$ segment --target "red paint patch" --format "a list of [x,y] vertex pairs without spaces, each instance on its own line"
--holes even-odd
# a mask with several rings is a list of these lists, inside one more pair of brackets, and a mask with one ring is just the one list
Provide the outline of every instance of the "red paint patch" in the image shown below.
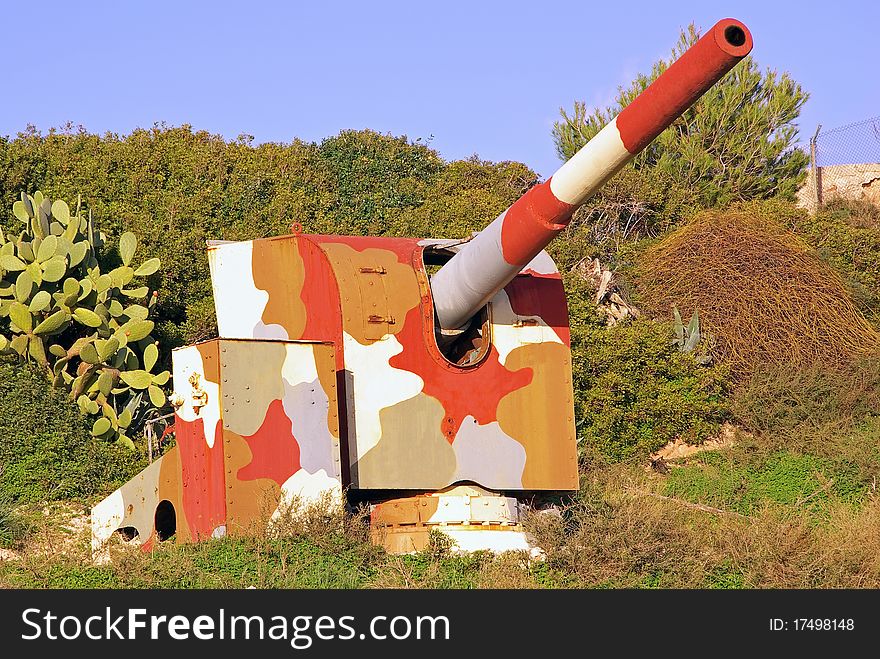
[[522,266],[529,262],[552,241],[555,236],[567,226],[575,207],[559,200],[552,193],[549,180],[532,188],[508,209],[502,223],[501,236],[503,258],[509,264]]
[[[632,154],[638,153],[687,109],[704,93],[749,53],[752,47],[751,35],[745,25],[733,19],[723,19],[691,47],[617,116],[616,123],[624,146]],[[726,40],[725,32],[728,28],[739,29],[745,41],[737,47]]]
[[303,235],[298,241],[299,252],[302,259],[305,273],[305,279],[300,296],[307,313],[306,324],[301,338],[306,340],[331,341],[337,345],[336,355],[337,367],[340,371],[344,369],[342,346],[342,315],[338,284],[326,256],[314,241]]
[[182,483],[182,499],[185,516],[193,541],[210,537],[215,527],[225,523],[226,514],[224,460],[221,425],[218,421],[214,430],[214,446],[209,448],[206,439],[203,417],[192,421],[186,421],[177,416],[175,424],[177,441],[180,458]]
[[493,345],[488,356],[479,366],[469,369],[445,368],[432,357],[424,343],[427,339],[423,332],[421,309],[417,307],[408,312],[402,330],[397,336],[403,347],[403,351],[389,360],[391,366],[418,374],[424,381],[423,393],[439,400],[446,411],[440,428],[451,444],[465,417],[471,415],[482,425],[496,421],[498,403],[507,394],[528,385],[532,379],[532,368],[509,371],[499,361],[497,351]]
[[279,486],[300,469],[300,451],[298,443],[292,433],[291,421],[284,411],[281,399],[272,401],[268,408],[263,422],[257,432],[250,436],[243,436],[252,453],[252,460],[238,471],[237,478],[242,481],[255,480],[261,478],[267,478],[276,482]]
[[554,330],[566,346],[570,348],[570,338],[569,317],[563,284],[560,275],[553,277],[531,277],[517,276],[504,289],[508,296],[513,312],[520,316],[538,316]]

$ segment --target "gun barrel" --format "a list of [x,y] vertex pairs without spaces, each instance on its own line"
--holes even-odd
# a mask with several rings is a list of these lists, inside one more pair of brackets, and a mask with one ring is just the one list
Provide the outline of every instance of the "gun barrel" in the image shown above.
[[690,48],[546,181],[532,188],[456,253],[430,280],[438,322],[443,329],[452,330],[462,327],[500,290],[508,283],[568,225],[574,211],[751,51],[752,40],[749,30],[738,20],[728,18],[720,21]]

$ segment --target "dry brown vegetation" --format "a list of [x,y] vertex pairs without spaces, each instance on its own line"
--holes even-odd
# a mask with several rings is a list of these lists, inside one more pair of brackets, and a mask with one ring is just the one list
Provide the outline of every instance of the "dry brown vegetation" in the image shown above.
[[548,552],[548,564],[569,577],[568,585],[580,587],[758,588],[815,588],[880,587],[880,502],[872,495],[859,507],[836,502],[818,516],[808,510],[768,504],[748,516],[698,510],[682,500],[652,496],[662,489],[662,477],[638,474],[633,468],[604,471],[592,477],[579,501],[567,508],[561,518],[541,515],[535,525],[536,536]]
[[705,211],[643,252],[635,275],[644,304],[657,315],[667,315],[675,304],[686,318],[697,308],[705,331],[713,336],[718,354],[740,375],[747,374],[758,364],[779,364],[796,367],[818,364],[844,364],[880,350],[880,335],[853,304],[840,276],[803,241],[772,218],[760,216],[757,206],[745,210]]

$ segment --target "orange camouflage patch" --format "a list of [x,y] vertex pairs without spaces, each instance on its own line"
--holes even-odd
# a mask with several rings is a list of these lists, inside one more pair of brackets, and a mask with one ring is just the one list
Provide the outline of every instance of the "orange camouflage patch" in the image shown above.
[[270,478],[258,478],[251,480],[238,480],[239,471],[251,463],[253,455],[247,441],[240,435],[228,429],[224,429],[223,438],[226,468],[226,479],[227,534],[231,536],[244,536],[262,533],[280,500],[281,490],[280,485]]
[[526,460],[522,481],[523,489],[575,490],[578,486],[576,437],[574,431],[570,352],[566,346],[555,342],[525,345],[512,351],[507,357],[506,366],[512,369],[531,367],[533,374],[532,382],[527,386],[513,391],[503,398],[498,405],[497,418],[502,431],[526,447]]
[[[183,488],[179,449],[175,445],[164,454],[157,484],[157,503],[167,499],[174,507],[176,515],[176,536],[177,542],[189,542],[193,541],[183,504],[182,492]],[[155,536],[155,529],[152,537]]]
[[390,250],[371,248],[358,250],[344,243],[325,242],[321,244],[331,264],[339,286],[343,317],[343,329],[361,344],[367,345],[387,334],[398,334],[401,330],[407,313],[420,304],[420,297],[418,281],[411,265],[400,262],[398,254]]
[[334,438],[339,439],[339,408],[336,389],[337,385],[337,367],[336,352],[331,345],[315,345],[313,351],[319,382],[323,390],[327,395],[330,402],[327,423],[329,431]]
[[307,310],[303,302],[301,295],[306,272],[299,251],[296,236],[284,236],[276,238],[253,241],[252,260],[253,281],[256,288],[266,291],[269,297],[261,318],[263,323],[267,325],[277,324],[284,328],[289,339],[301,339],[307,320]]

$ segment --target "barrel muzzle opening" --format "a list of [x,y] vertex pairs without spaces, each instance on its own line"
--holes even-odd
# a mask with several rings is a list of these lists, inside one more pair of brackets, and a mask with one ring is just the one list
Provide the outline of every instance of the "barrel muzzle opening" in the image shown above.
[[724,29],[724,38],[729,44],[735,47],[739,47],[745,44],[746,40],[746,36],[744,30],[740,27],[736,25],[731,25]]

